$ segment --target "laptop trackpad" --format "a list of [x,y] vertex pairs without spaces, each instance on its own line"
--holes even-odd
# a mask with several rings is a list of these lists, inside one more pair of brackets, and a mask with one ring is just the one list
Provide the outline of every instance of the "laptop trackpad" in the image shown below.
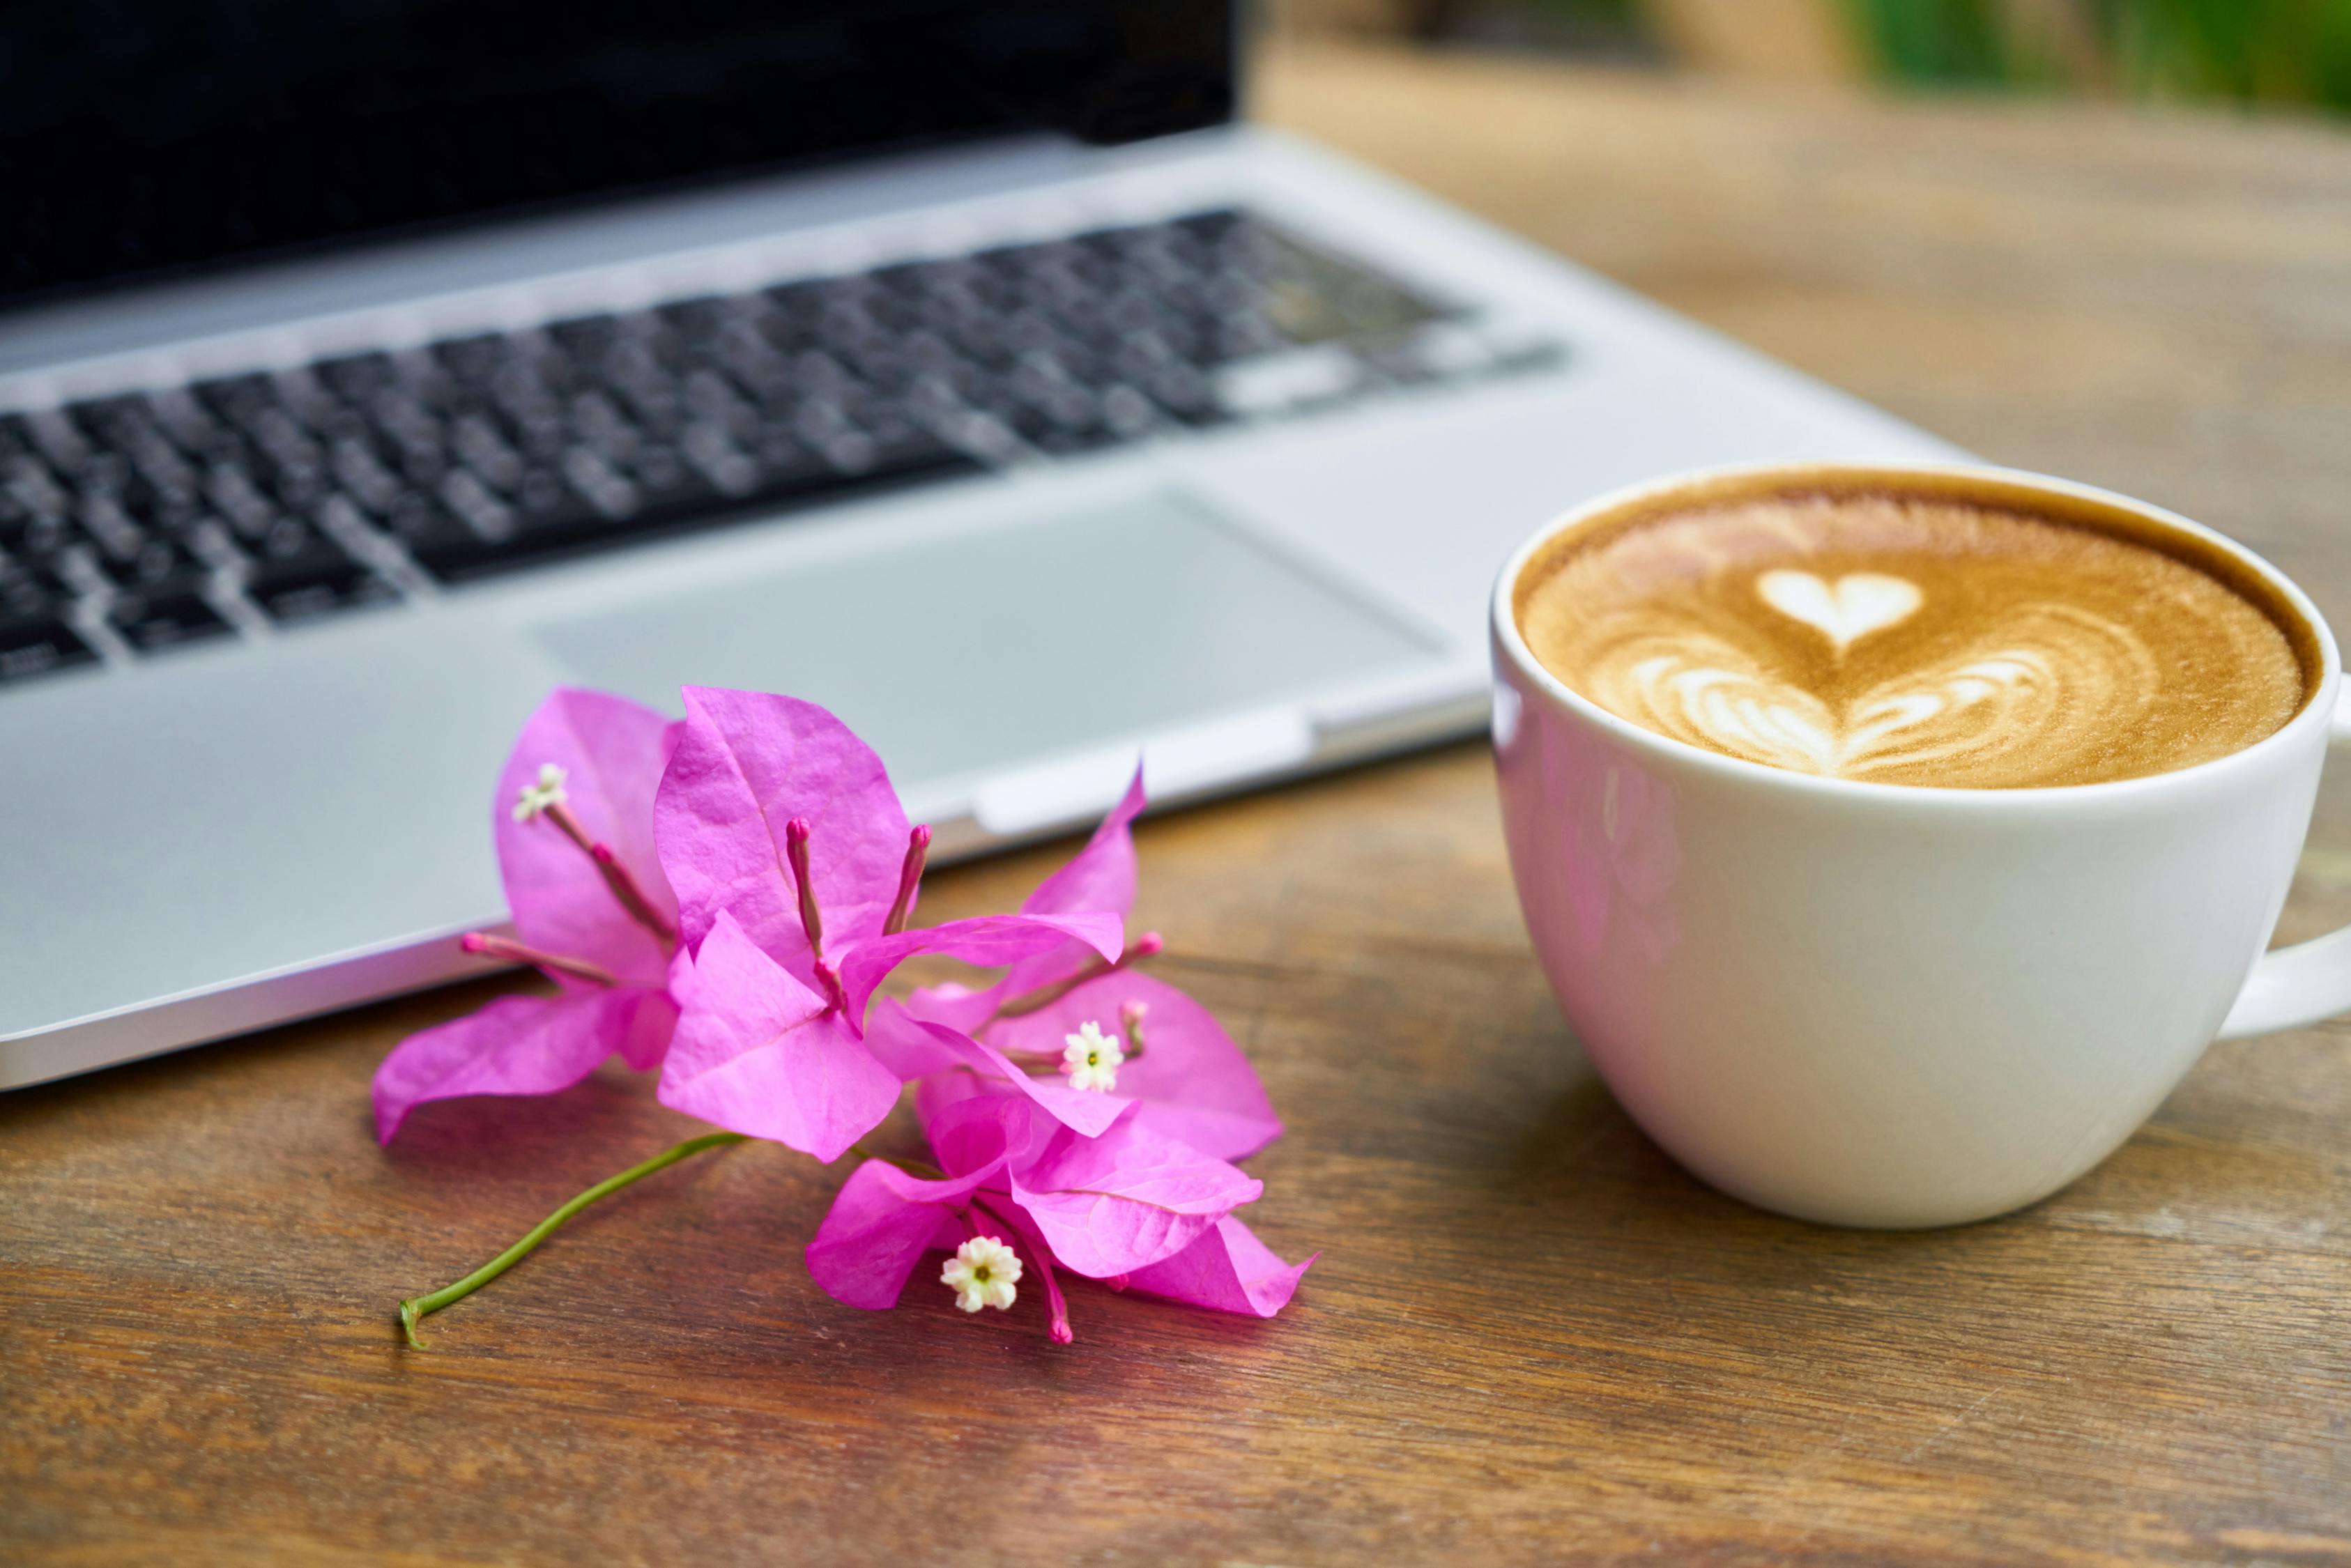
[[1201,722],[1428,664],[1444,651],[1433,636],[1352,596],[1189,497],[1163,492],[1025,523],[866,553],[542,627],[540,637],[580,678],[674,711],[681,684],[786,692],[829,706],[867,738],[903,784],[1033,762],[1056,752]]

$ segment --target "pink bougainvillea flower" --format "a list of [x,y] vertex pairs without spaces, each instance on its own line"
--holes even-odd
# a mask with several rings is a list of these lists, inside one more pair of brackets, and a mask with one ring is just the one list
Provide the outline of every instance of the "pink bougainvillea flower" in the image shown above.
[[875,987],[906,957],[934,952],[982,967],[1006,967],[1069,946],[1107,967],[1121,956],[1123,921],[1119,913],[1072,909],[978,917],[909,930],[929,835],[909,826],[879,758],[831,713],[798,698],[687,687],[684,732],[653,806],[659,854],[677,898],[683,954],[671,975],[683,1014],[660,1087],[663,1103],[736,1132],[776,1140],[830,1162],[884,1117],[897,1098],[897,1080],[864,1043],[866,1010]]
[[[1278,1137],[1282,1128],[1252,1067],[1208,1010],[1175,987],[1065,943],[1013,965],[998,983],[979,991],[952,985],[918,989],[904,1004],[884,1000],[868,1025],[882,1052],[904,1077],[918,1081],[917,1107],[928,1117],[956,1100],[987,1094],[1032,1093],[1027,1076],[1055,1070],[1086,1027],[1127,1037],[1108,1092],[1139,1103],[1139,1124],[1221,1159],[1244,1159]],[[1081,908],[1130,913],[1138,876],[1130,825],[1146,803],[1142,770],[1078,855],[1039,886],[1021,907],[1024,915],[1041,917]],[[906,1026],[914,1019],[946,1025],[994,1049],[998,1060],[991,1064]],[[1136,949],[1156,946],[1147,935]]]
[[676,729],[657,712],[615,695],[560,687],[528,719],[500,778],[494,810],[495,840],[517,937],[468,934],[467,950],[538,966],[558,984],[556,997],[506,997],[472,1015],[407,1038],[379,1066],[372,1096],[380,1140],[389,1142],[410,1112],[423,1102],[462,1095],[547,1093],[569,1087],[614,1054],[642,1071],[661,1061],[675,1016],[665,989],[676,905],[653,850],[653,803]]
[[971,1237],[994,1237],[1018,1249],[1047,1294],[1052,1337],[1066,1343],[1071,1337],[1056,1268],[1217,1310],[1270,1316],[1287,1301],[1311,1259],[1293,1268],[1281,1263],[1229,1215],[1261,1194],[1261,1185],[1228,1164],[1137,1124],[1134,1106],[1126,1107],[1100,1135],[1090,1136],[1061,1123],[1025,1097],[987,1096],[951,1103],[925,1126],[939,1164],[935,1179],[913,1175],[886,1160],[868,1160],[851,1176],[807,1251],[811,1273],[822,1289],[848,1304],[873,1309],[894,1305],[925,1251],[954,1249]]
[[[401,1306],[403,1328],[480,1288],[579,1207],[692,1155],[751,1137],[772,1138],[831,1164],[890,1113],[909,1080],[936,1166],[869,1157],[852,1173],[807,1251],[811,1275],[840,1301],[872,1309],[893,1305],[926,1254],[948,1254],[937,1278],[965,1312],[1011,1307],[1023,1288],[1044,1296],[1053,1339],[1071,1337],[1061,1270],[1225,1312],[1272,1316],[1315,1260],[1287,1265],[1232,1216],[1263,1187],[1231,1164],[1280,1133],[1254,1071],[1210,1015],[1179,990],[1133,971],[1161,946],[1155,933],[1123,941],[1137,870],[1129,824],[1145,803],[1141,773],[1085,847],[1013,913],[910,927],[931,837],[907,821],[878,758],[823,708],[787,697],[689,687],[683,723],[601,693],[560,690],[530,719],[500,780],[496,839],[516,935],[469,934],[467,949],[535,965],[554,980],[555,995],[512,997],[402,1042],[379,1070],[374,1089],[380,1136],[389,1140],[416,1103],[454,1094],[546,1092],[575,1082],[609,1056],[662,1070],[660,1100],[727,1129],[689,1139],[589,1189],[486,1268]],[[987,989],[944,985],[876,1005],[876,989],[902,962],[925,953],[1003,972]]]

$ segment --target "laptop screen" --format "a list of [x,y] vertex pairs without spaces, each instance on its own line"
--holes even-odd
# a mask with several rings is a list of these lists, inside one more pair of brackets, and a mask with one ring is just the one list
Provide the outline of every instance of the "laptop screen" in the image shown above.
[[60,0],[0,7],[0,310],[52,294],[350,240],[952,141],[1041,130],[1106,143],[1197,128],[1229,119],[1236,100],[1230,0]]

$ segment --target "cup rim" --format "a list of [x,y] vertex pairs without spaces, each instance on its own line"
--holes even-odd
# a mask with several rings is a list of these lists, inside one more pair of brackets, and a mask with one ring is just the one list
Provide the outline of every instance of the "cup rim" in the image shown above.
[[[1499,570],[1489,605],[1491,639],[1524,685],[1565,711],[1636,750],[1731,781],[1855,802],[1998,810],[2116,801],[2209,783],[2220,786],[2237,774],[2264,768],[2271,758],[2305,744],[2313,730],[2326,732],[2333,721],[2341,675],[2339,650],[2327,622],[2300,586],[2267,559],[2227,535],[2165,507],[2101,487],[2004,465],[1966,463],[1774,460],[1696,467],[1622,486],[1555,514],[1512,551]],[[1514,591],[1528,564],[1560,534],[1594,517],[1680,490],[1725,482],[1774,479],[1899,486],[1907,479],[1980,480],[2120,510],[2158,528],[2185,535],[2234,559],[2276,591],[2313,633],[2320,653],[2320,676],[2302,706],[2284,725],[2249,747],[2181,768],[2099,782],[1991,789],[1890,783],[1806,774],[1709,750],[1631,723],[1573,690],[1536,660],[1518,628]]]

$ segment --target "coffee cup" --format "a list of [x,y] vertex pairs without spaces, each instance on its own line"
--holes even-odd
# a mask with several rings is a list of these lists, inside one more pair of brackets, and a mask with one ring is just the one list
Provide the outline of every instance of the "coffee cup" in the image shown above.
[[[1630,1115],[1687,1169],[1735,1197],[1802,1219],[1869,1228],[1944,1226],[2006,1214],[2060,1189],[2103,1159],[2145,1121],[2213,1040],[2301,1027],[2351,1007],[2351,930],[2265,952],[2307,830],[2330,734],[2351,733],[2338,708],[2336,643],[2307,596],[2267,562],[2211,529],[2148,504],[2059,479],[1994,468],[1799,464],[1711,470],[1632,486],[1581,505],[1542,528],[1502,568],[1492,601],[1493,730],[1502,814],[1520,901],[1540,962],[1590,1060]],[[1521,631],[1531,570],[1651,520],[1790,497],[1833,507],[1852,497],[1924,515],[1938,507],[2048,520],[2189,563],[2270,619],[2299,683],[2275,721],[2203,760],[2093,781],[1959,787],[1870,776],[1888,752],[1809,746],[1802,716],[1772,733],[1797,737],[1796,766],[1737,754],[1739,734],[1704,745],[1613,710],[1544,665]],[[1763,595],[1810,623],[1834,653],[1917,605],[1883,573],[1792,573],[1783,566]],[[1994,756],[2002,709],[1977,705],[1990,729],[1969,757]],[[1988,658],[1952,667],[1980,685],[2001,679]]]

